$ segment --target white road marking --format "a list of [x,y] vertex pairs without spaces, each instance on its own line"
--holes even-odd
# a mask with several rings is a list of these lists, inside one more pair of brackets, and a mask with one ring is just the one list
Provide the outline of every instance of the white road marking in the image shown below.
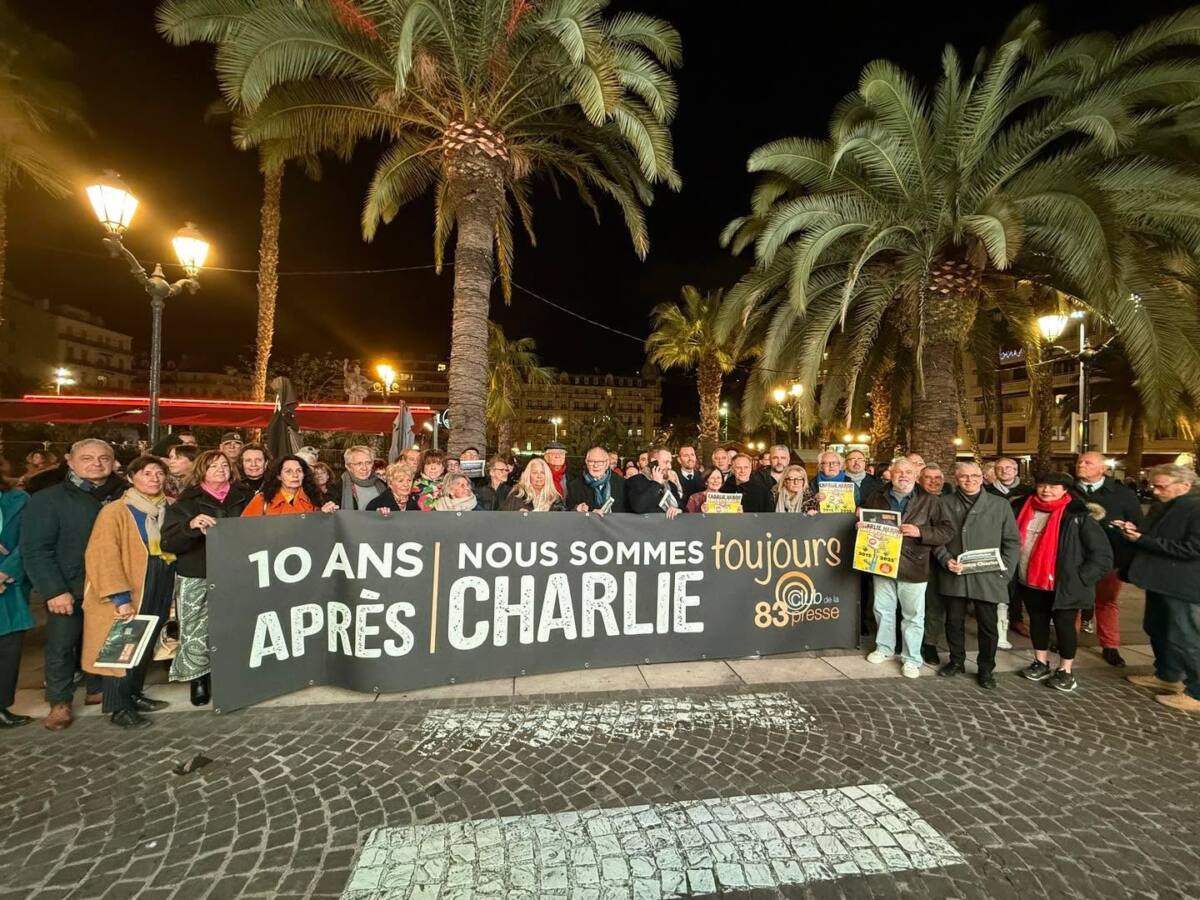
[[744,694],[705,698],[662,698],[542,705],[467,707],[430,711],[420,724],[417,752],[426,756],[439,756],[465,745],[478,746],[491,742],[516,743],[535,748],[585,743],[598,739],[629,741],[672,736],[680,732],[703,728],[733,729],[768,724],[772,729],[795,733],[810,731],[816,719],[791,695],[779,692]]
[[368,900],[502,896],[507,898],[594,897],[657,900],[728,890],[769,888],[833,880],[848,875],[894,873],[962,863],[960,854],[884,784],[593,810],[373,830],[357,860],[342,900]]

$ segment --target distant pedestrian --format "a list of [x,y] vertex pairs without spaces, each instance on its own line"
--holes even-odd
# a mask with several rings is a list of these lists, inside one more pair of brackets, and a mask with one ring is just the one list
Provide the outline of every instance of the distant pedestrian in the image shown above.
[[20,543],[20,537],[24,511],[29,501],[28,493],[11,486],[6,479],[0,478],[0,729],[24,726],[34,721],[31,717],[15,714],[8,709],[14,704],[19,672],[22,644],[25,632],[34,626],[28,602],[28,580],[25,572]]

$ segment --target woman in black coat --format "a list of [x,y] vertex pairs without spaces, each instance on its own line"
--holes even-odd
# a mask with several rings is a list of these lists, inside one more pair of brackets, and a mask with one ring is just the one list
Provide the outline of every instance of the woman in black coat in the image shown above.
[[417,495],[411,492],[416,472],[404,462],[394,462],[388,466],[385,472],[385,479],[388,489],[370,501],[366,507],[366,511],[377,511],[382,515],[387,516],[394,512],[419,511]]
[[[1051,687],[1064,692],[1074,691],[1078,685],[1071,671],[1077,648],[1076,622],[1079,611],[1094,608],[1094,585],[1113,568],[1113,552],[1103,529],[1090,513],[1086,503],[1072,492],[1074,479],[1065,473],[1053,472],[1037,476],[1035,492],[1025,500],[1016,517],[1022,543],[1016,575],[1016,594],[1029,614],[1030,633],[1035,653],[1035,661],[1021,673],[1027,679],[1046,682]],[[1054,626],[1060,659],[1059,669],[1052,671],[1048,665],[1051,621]]]
[[235,479],[227,458],[218,450],[208,450],[197,457],[190,482],[166,513],[161,540],[162,548],[176,556],[176,572],[180,576],[176,606],[176,613],[180,628],[179,648],[171,667],[170,680],[190,682],[192,705],[202,706],[208,703],[210,694],[206,565],[206,537],[208,529],[224,518],[238,518],[254,494]]

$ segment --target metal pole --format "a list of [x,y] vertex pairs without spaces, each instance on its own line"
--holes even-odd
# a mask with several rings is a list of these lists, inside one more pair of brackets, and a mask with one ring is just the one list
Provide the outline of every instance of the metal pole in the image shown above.
[[1080,452],[1088,452],[1090,448],[1090,430],[1089,413],[1090,399],[1088,395],[1088,363],[1086,357],[1086,317],[1081,317],[1079,321],[1079,356],[1078,409],[1081,430],[1080,437]]
[[149,383],[149,400],[150,406],[148,432],[150,445],[157,443],[159,426],[159,403],[160,393],[162,312],[166,302],[155,295],[151,300],[152,312],[152,326]]
[[[996,372],[996,405],[995,432],[996,454],[998,458],[1003,456],[1004,426],[1004,403],[1002,377],[1002,371],[998,364]],[[1028,373],[1028,364],[1026,368]]]

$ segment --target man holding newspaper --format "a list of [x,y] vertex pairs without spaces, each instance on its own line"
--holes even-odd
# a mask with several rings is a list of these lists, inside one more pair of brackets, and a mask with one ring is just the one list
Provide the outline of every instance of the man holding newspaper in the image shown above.
[[965,672],[965,617],[967,601],[973,602],[978,629],[978,683],[982,688],[995,689],[996,683],[993,673],[999,635],[997,613],[1000,606],[1009,603],[1008,585],[1015,573],[1020,552],[1020,536],[1011,506],[1006,500],[984,491],[982,469],[974,463],[958,463],[955,470],[956,491],[941,498],[943,510],[951,521],[954,534],[949,542],[934,549],[938,589],[946,604],[946,630],[951,660],[939,669],[939,675],[951,676]]

